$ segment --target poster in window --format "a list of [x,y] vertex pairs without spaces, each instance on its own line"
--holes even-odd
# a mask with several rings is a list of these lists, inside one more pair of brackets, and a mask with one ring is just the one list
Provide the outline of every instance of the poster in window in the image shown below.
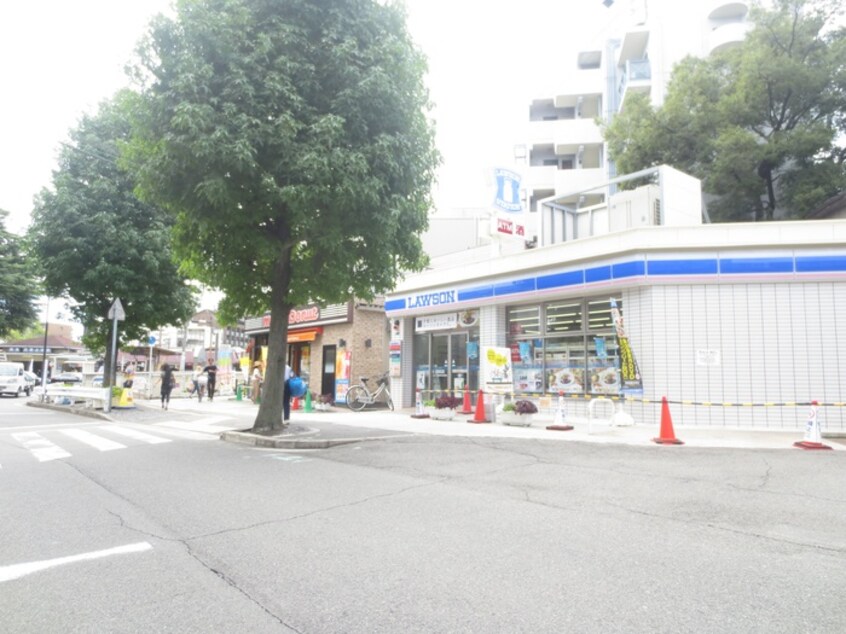
[[482,374],[484,383],[488,386],[505,387],[511,388],[513,374],[512,361],[511,357],[512,353],[510,348],[488,347],[482,347]]
[[543,392],[544,387],[543,370],[541,367],[532,367],[528,368],[516,368],[514,371],[514,391],[520,393],[536,393]]

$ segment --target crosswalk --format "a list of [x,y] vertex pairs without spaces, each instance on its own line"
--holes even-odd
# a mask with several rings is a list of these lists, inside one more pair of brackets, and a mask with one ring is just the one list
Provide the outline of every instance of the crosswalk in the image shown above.
[[[190,422],[182,421],[163,421],[151,425],[129,424],[111,424],[49,425],[7,428],[0,427],[0,447],[11,448],[19,454],[21,449],[26,451],[30,460],[39,463],[47,463],[87,452],[112,452],[140,446],[169,444],[175,440],[193,440],[204,441],[217,440],[221,432],[234,427],[226,425],[227,417],[210,417]],[[4,461],[0,458],[0,471]]]

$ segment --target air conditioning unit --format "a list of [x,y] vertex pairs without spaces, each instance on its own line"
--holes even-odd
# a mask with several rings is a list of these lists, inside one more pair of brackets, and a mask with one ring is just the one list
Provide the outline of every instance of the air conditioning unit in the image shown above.
[[658,225],[662,223],[659,191],[659,187],[655,185],[647,185],[628,191],[624,191],[611,196],[609,210],[609,232],[615,232],[638,227]]

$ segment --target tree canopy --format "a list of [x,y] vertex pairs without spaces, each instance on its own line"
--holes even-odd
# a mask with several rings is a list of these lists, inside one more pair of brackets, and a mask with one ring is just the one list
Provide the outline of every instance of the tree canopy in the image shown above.
[[[186,321],[194,308],[194,294],[172,257],[169,217],[156,207],[140,201],[134,194],[135,182],[127,171],[118,166],[119,145],[129,139],[128,94],[120,94],[112,101],[102,104],[97,114],[83,116],[78,126],[70,132],[71,144],[65,145],[60,153],[58,170],[53,174],[53,189],[43,189],[36,201],[30,235],[44,280],[46,292],[53,296],[68,296],[76,300],[70,309],[85,328],[83,342],[93,351],[110,350],[112,321],[106,316],[114,300],[119,297],[126,311],[126,320],[120,323],[120,340],[136,339],[161,326]],[[110,355],[106,355],[107,363],[104,376],[110,377]]]
[[705,59],[687,58],[674,68],[663,105],[654,109],[643,95],[627,96],[623,111],[606,127],[605,136],[620,174],[666,163],[702,179],[704,192],[718,196],[709,206],[713,218],[721,220],[740,220],[802,217],[829,197],[846,188],[846,30],[833,27],[836,4],[829,0],[778,0],[771,11],[755,6],[751,18],[754,25],[741,45]]
[[223,321],[271,310],[271,322],[265,391],[254,428],[272,430],[281,426],[283,373],[286,360],[287,316],[293,306],[309,302],[328,303],[370,296],[392,288],[400,271],[421,269],[425,261],[419,234],[427,227],[431,185],[438,160],[424,83],[425,61],[406,31],[404,11],[397,5],[373,0],[183,0],[176,3],[176,18],[157,17],[141,53],[142,102],[138,104],[136,137],[130,159],[139,174],[145,195],[174,214],[177,251],[192,276],[225,292],[219,310]]
[[5,220],[8,215],[8,211],[0,210],[0,338],[5,337],[14,331],[26,329],[34,322],[37,316],[35,301],[39,286],[23,250],[23,239],[16,235],[7,231],[5,227]]

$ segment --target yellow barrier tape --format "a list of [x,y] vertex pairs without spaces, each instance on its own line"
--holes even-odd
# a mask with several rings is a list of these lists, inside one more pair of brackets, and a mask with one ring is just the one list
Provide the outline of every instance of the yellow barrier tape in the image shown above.
[[[749,402],[721,402],[666,399],[669,404],[706,407],[806,407],[812,405],[812,401],[763,402],[759,403]],[[648,404],[660,404],[662,400],[628,395],[615,395],[595,393],[580,393],[578,394],[561,394],[565,399],[588,400],[601,397],[613,401],[618,401]],[[529,399],[554,399],[559,395],[552,393],[527,393],[511,392],[507,393],[488,391],[484,393],[487,397],[498,396],[505,396],[512,400]],[[463,395],[463,390],[448,391],[438,390],[421,390],[421,396],[423,400],[430,400],[438,396],[449,393],[459,396]],[[846,407],[846,402],[829,402],[817,401],[816,405],[820,407]],[[470,391],[475,395],[478,391]]]

